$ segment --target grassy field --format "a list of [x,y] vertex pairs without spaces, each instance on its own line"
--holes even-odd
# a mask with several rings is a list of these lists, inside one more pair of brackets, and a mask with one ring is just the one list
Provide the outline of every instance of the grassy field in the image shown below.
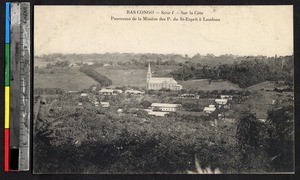
[[[94,84],[98,83],[93,79],[78,70],[78,68],[70,67],[62,72],[58,72],[52,73],[47,72],[43,74],[35,73],[35,87],[41,87],[54,88],[61,87],[66,90],[81,90],[89,87]],[[134,67],[112,66],[97,68],[96,71],[112,80],[113,85],[131,86],[140,87],[146,87],[147,66],[143,68],[139,67]],[[208,80],[204,79],[197,80],[179,81],[178,83],[183,86],[183,88],[188,90],[193,89],[208,91],[209,90],[236,90],[241,88],[236,85],[227,81],[220,81],[214,82],[214,81],[209,84]],[[154,66],[150,68],[152,69],[153,77],[170,77],[169,73],[179,67],[174,66],[168,66],[167,68],[164,66]]]
[[[109,66],[107,67],[103,67],[95,69],[101,74],[111,79],[114,85],[132,86],[141,87],[146,87],[146,81],[147,71],[148,71],[146,67],[143,68],[139,67],[131,67],[113,66]],[[153,75],[153,77],[162,77],[167,75],[172,71],[176,69],[178,67],[169,66],[171,67],[166,68],[163,66],[157,67],[155,66],[151,68]]]
[[237,87],[239,86],[228,81],[225,81],[221,80],[216,82],[212,81],[210,85],[209,82],[209,81],[205,79],[201,79],[197,80],[195,80],[181,81],[177,82],[184,87],[183,88],[188,90],[193,89],[201,90],[205,91],[218,90],[237,90],[241,88]]
[[274,89],[277,85],[276,86],[275,82],[267,81],[260,83],[254,85],[247,88],[249,90],[256,90],[258,91],[264,89]]
[[[134,86],[139,87],[146,87],[147,68],[124,67],[116,66],[106,67],[96,68],[99,73],[104,75],[111,79],[114,85]],[[183,86],[183,88],[188,90],[192,89],[205,90],[203,91],[214,90],[231,90],[231,89],[235,90],[240,89],[236,84],[231,83],[228,81],[223,81],[221,80],[216,82],[212,81],[210,85],[207,79],[201,79],[199,80],[178,81],[179,84]],[[179,67],[173,66],[168,66],[167,68],[163,66],[154,66],[150,68],[152,69],[153,77],[170,77],[169,73],[178,68]]]
[[81,72],[76,68],[65,68],[67,69],[63,72],[57,72],[53,74],[51,73],[46,72],[45,74],[35,73],[34,76],[34,87],[37,88],[61,88],[68,91],[71,90],[77,90],[79,91],[87,88],[94,84],[98,83],[93,79]]
[[245,104],[250,104],[251,108],[252,106],[252,111],[256,113],[258,117],[267,117],[267,113],[269,109],[271,109],[273,105],[272,102],[273,100],[278,101],[288,100],[288,96],[292,96],[293,93],[289,92],[282,93],[270,92],[259,92],[256,94],[250,95],[248,100],[246,100]]
[[34,65],[35,66],[42,67],[46,67],[48,63],[49,65],[50,62],[43,60],[45,59],[37,58],[35,56]]
[[114,85],[118,85],[142,87],[146,87],[146,75],[147,71],[144,69],[130,69],[119,67],[103,67],[95,69],[99,72],[99,73],[107,77],[112,80],[113,84]]

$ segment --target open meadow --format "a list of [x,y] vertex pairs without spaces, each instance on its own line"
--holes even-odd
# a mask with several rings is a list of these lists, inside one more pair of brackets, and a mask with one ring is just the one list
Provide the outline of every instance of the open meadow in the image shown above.
[[[68,91],[72,91],[74,90],[79,91],[87,88],[93,85],[97,84],[97,81],[83,73],[76,67],[67,67],[63,68],[57,67],[53,67],[50,69],[45,69],[42,73],[38,73],[39,75],[35,77],[35,87],[48,88],[55,88],[60,86],[64,89]],[[101,67],[95,69],[98,73],[105,76],[111,80],[113,85],[120,86],[124,86],[144,88],[146,87],[146,83],[147,69],[146,67],[122,66],[109,66],[107,67]],[[213,90],[238,90],[242,89],[237,85],[226,80],[218,80],[209,82],[209,80],[205,79],[195,79],[197,80],[178,81],[179,84],[183,86],[184,89],[189,90],[193,89],[194,90],[212,91]],[[179,67],[173,66],[153,66],[153,77],[171,77],[169,73]]]
[[211,81],[211,83],[209,83],[209,80],[205,79],[197,79],[195,80],[179,81],[179,84],[183,86],[185,88],[183,89],[192,90],[190,89],[198,90],[209,91],[216,90],[220,91],[225,90],[240,90],[241,88],[237,87],[239,86],[235,84],[225,80]]
[[34,84],[35,88],[61,88],[67,91],[80,91],[89,87],[98,83],[92,78],[83,73],[77,68],[72,67],[60,68],[54,67],[56,68],[49,69],[45,69],[43,73],[39,72],[39,73],[35,72],[34,80]]

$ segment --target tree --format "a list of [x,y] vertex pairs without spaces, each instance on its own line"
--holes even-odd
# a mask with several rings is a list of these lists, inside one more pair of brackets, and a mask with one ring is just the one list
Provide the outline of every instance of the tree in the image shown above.
[[292,104],[288,104],[284,105],[280,105],[272,109],[268,113],[268,117],[266,122],[268,127],[268,132],[267,147],[267,151],[271,158],[271,164],[275,171],[280,172],[289,172],[293,171],[293,165],[294,155],[293,151],[294,147],[294,120],[293,116],[294,108]]
[[262,123],[257,119],[255,114],[249,111],[244,111],[238,121],[237,126],[237,134],[236,132],[237,143],[240,154],[237,154],[237,156],[240,156],[239,171],[249,171],[250,169],[254,171],[269,171],[269,156],[265,152],[263,147],[264,143],[264,139],[262,138],[263,130],[265,129]]
[[185,102],[187,103],[183,103],[182,106],[186,111],[198,111],[201,109],[199,108],[198,108],[197,104],[196,104],[192,102]]
[[140,104],[142,107],[143,108],[145,109],[151,106],[151,102],[150,102],[146,100],[142,101]]
[[258,147],[259,143],[259,130],[260,132],[259,126],[260,128],[259,122],[256,117],[252,112],[246,111],[247,112],[242,112],[241,116],[238,121],[237,126],[237,137],[239,146],[242,151],[246,151],[244,150],[248,147],[254,148]]

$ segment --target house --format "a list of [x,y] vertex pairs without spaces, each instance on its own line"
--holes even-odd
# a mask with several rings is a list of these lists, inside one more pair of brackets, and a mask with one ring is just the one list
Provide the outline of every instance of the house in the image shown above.
[[111,66],[111,64],[107,63],[106,63],[102,66],[104,67]]
[[230,95],[221,95],[220,98],[223,99],[232,100],[232,96]]
[[95,104],[94,105],[97,107],[99,106],[99,102],[97,101],[93,103]]
[[123,93],[123,91],[118,89],[102,89],[98,92],[102,95],[115,95]]
[[70,67],[78,67],[78,64],[74,63],[70,63],[69,66]]
[[145,92],[137,90],[135,90],[129,89],[131,90],[127,90],[126,89],[125,94],[140,95],[141,95],[145,93]]
[[80,96],[85,97],[89,96],[88,95],[88,93],[81,93]]
[[263,123],[267,122],[266,121],[266,119],[264,118],[259,118],[258,120]]
[[190,99],[198,99],[201,97],[199,95],[191,94],[182,94],[182,96],[181,94],[179,98]]
[[228,103],[226,102],[229,100],[225,99],[215,99],[215,102],[220,105],[224,105]]
[[70,91],[67,92],[71,93],[78,93],[78,91],[70,90]]
[[163,117],[167,114],[169,114],[169,112],[155,111],[154,111],[151,109],[143,109],[147,112],[148,112],[149,115],[160,117]]
[[267,115],[265,114],[259,114],[261,115],[257,115],[257,120],[263,123],[265,123],[267,119]]
[[84,65],[94,65],[94,62],[83,62]]
[[215,111],[216,109],[215,105],[209,105],[208,107],[204,107],[203,111],[209,114]]
[[177,111],[181,106],[181,104],[176,104],[160,103],[152,103],[151,105],[151,109],[155,111],[173,112]]
[[101,106],[104,107],[110,107],[110,103],[108,102],[100,102]]
[[168,114],[170,113],[168,112],[162,112],[156,111],[152,111],[147,113],[150,115],[152,115],[158,117],[163,117]]
[[78,104],[78,106],[82,106],[83,105],[80,101]]

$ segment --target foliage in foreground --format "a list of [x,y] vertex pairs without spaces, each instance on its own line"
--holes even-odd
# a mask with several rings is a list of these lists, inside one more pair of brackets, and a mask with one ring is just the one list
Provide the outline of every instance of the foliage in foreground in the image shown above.
[[207,166],[224,168],[225,171],[231,171],[232,166],[227,164],[235,159],[234,146],[227,143],[227,137],[219,138],[220,144],[215,141],[213,129],[206,127],[200,123],[185,122],[179,121],[176,117],[160,118],[153,118],[149,117],[143,118],[129,116],[125,115],[120,117],[109,113],[104,114],[93,109],[76,109],[73,113],[67,112],[60,112],[59,114],[69,114],[69,116],[65,116],[56,120],[53,116],[48,123],[40,117],[38,121],[43,122],[36,134],[34,151],[36,172],[40,172],[45,171],[51,173],[64,172],[62,173],[75,172],[82,173],[86,172],[91,173],[186,173],[186,169],[192,169],[195,155],[200,159],[202,164]]
[[238,135],[232,134],[232,130],[226,132],[224,127],[219,127],[220,131],[214,131],[217,130],[200,119],[193,121],[187,121],[181,116],[171,116],[166,118],[138,117],[127,115],[118,116],[110,112],[92,108],[88,109],[73,109],[57,111],[50,116],[37,118],[40,124],[35,136],[34,151],[35,157],[34,162],[35,172],[62,173],[184,173],[195,168],[194,164],[195,156],[201,163],[202,167],[219,168],[222,173],[251,173],[281,171],[288,172],[293,170],[291,165],[293,154],[291,153],[293,142],[291,136],[286,135],[278,139],[283,133],[293,134],[289,128],[293,120],[292,116],[293,112],[292,106],[275,107],[271,110],[266,124],[261,124],[252,113],[243,113],[236,125]]

